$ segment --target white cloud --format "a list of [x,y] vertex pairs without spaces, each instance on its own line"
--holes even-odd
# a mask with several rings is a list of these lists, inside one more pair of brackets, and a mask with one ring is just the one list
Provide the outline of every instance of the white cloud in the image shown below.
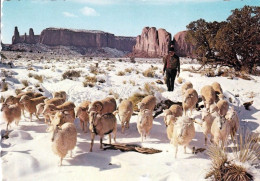
[[67,12],[63,12],[62,14],[67,17],[79,17],[75,15],[75,14]]
[[92,8],[85,6],[87,7],[85,7],[81,9],[80,10],[81,13],[86,16],[99,16],[99,15],[96,11],[96,10]]

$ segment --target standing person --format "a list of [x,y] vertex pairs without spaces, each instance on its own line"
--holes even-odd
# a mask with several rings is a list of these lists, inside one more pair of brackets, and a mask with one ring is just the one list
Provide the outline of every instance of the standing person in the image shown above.
[[166,81],[168,89],[168,91],[173,91],[174,89],[174,83],[176,75],[177,73],[177,77],[179,77],[180,71],[180,62],[179,57],[175,54],[174,49],[175,48],[171,47],[170,46],[168,55],[166,55],[163,59],[164,64],[163,71],[163,76],[166,70]]

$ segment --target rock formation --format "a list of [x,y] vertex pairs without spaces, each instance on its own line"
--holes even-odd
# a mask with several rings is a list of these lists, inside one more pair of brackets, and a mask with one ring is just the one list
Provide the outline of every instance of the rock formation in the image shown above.
[[32,28],[30,28],[29,31],[28,43],[31,44],[35,44],[36,43],[35,38],[34,32]]
[[178,32],[176,35],[175,34],[173,39],[174,45],[174,47],[177,55],[179,55],[181,57],[188,57],[195,58],[195,54],[193,53],[194,47],[191,43],[189,43],[185,40],[186,32],[187,31],[180,31],[182,32]]
[[21,41],[18,29],[19,28],[15,27],[14,34],[12,38],[12,44],[20,43]]
[[160,57],[166,55],[168,51],[169,45],[171,41],[171,34],[164,29],[155,30],[157,29],[154,27],[144,27],[141,35],[137,36],[136,40],[136,44],[133,48],[133,52],[132,55],[138,57]]

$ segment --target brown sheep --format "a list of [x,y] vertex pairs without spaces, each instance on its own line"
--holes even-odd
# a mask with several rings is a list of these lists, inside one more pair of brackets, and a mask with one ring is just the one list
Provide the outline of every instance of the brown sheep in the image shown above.
[[91,103],[90,101],[83,101],[76,109],[76,117],[78,117],[80,121],[80,125],[83,132],[87,132],[87,128],[88,130],[87,126],[89,122],[89,116],[88,112],[89,106]]
[[117,106],[116,103],[115,99],[111,97],[108,97],[100,101],[96,101],[92,102],[89,106],[89,108],[88,112],[94,111],[97,112],[102,115],[108,113],[113,113],[116,109]]

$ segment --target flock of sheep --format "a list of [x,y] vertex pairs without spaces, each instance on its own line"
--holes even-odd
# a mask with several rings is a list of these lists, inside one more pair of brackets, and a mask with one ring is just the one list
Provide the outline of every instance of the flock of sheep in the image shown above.
[[[90,153],[92,151],[95,135],[100,135],[100,148],[102,148],[102,142],[104,135],[109,135],[109,143],[111,144],[111,135],[116,142],[117,124],[117,114],[121,125],[121,131],[123,134],[125,129],[129,128],[129,124],[133,111],[133,103],[127,99],[122,101],[117,107],[116,101],[113,97],[108,97],[102,100],[91,102],[86,100],[76,107],[74,103],[67,101],[67,94],[63,91],[53,93],[53,98],[48,98],[39,93],[35,93],[31,91],[27,91],[14,96],[10,96],[6,98],[1,108],[3,119],[7,122],[6,133],[8,135],[8,125],[14,121],[18,125],[21,116],[26,110],[30,115],[30,122],[34,113],[38,120],[40,115],[44,116],[45,121],[49,126],[46,131],[52,134],[52,151],[60,157],[60,164],[69,151],[72,152],[77,143],[77,131],[74,123],[75,117],[79,118],[82,131],[87,132],[89,126],[91,136],[91,140]],[[195,121],[192,117],[192,111],[198,102],[198,94],[190,82],[186,82],[182,87],[182,95],[183,97],[182,106],[174,104],[163,112],[164,122],[167,128],[167,135],[176,149],[175,154],[177,157],[178,145],[183,145],[186,153],[186,148],[195,135],[195,131],[194,122],[201,125],[205,138],[205,146],[207,143],[208,134],[211,134],[211,141],[221,146],[225,145],[229,134],[233,138],[238,130],[239,124],[239,119],[237,114],[233,107],[229,109],[229,104],[224,98],[223,92],[219,83],[215,82],[211,85],[204,86],[200,92],[205,108],[202,112],[202,123]],[[148,135],[153,125],[153,112],[156,105],[156,98],[152,95],[147,95],[142,101],[137,104],[139,109],[137,124],[137,128],[142,140]],[[188,117],[188,110],[190,113]]]

